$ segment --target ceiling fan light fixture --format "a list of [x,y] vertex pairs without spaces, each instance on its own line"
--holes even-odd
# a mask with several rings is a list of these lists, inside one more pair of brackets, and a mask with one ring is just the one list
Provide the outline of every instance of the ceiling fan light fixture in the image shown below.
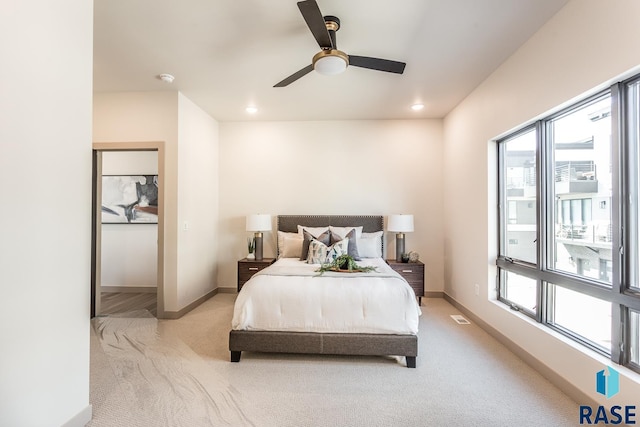
[[345,71],[349,62],[348,55],[341,51],[334,49],[326,49],[328,50],[323,50],[314,56],[312,61],[314,70],[323,75],[336,75]]
[[397,74],[403,74],[406,63],[374,57],[349,55],[337,49],[336,34],[340,27],[340,20],[334,16],[323,16],[315,0],[303,0],[296,3],[310,31],[321,49],[313,58],[312,64],[306,66],[274,85],[274,87],[285,87],[314,70],[321,74],[330,76],[342,73],[349,66]]

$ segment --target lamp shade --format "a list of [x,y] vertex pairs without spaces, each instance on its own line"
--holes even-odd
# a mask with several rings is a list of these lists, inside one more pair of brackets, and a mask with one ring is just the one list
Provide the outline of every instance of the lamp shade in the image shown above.
[[388,231],[401,233],[410,232],[414,232],[414,226],[413,215],[407,214],[396,214],[388,216],[388,225],[387,227]]
[[271,215],[267,214],[254,214],[246,216],[246,231],[252,231],[256,232],[269,231],[271,230]]

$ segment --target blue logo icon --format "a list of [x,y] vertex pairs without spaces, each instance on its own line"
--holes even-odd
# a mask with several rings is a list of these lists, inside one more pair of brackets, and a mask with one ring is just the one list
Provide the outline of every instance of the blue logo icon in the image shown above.
[[598,393],[610,398],[617,394],[619,391],[619,373],[614,369],[610,367],[607,367],[608,373],[605,373],[605,369],[597,372],[596,377],[596,390]]

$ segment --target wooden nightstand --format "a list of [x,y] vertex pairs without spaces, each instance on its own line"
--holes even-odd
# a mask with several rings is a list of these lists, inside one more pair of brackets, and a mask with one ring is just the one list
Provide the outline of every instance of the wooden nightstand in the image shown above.
[[238,272],[237,277],[237,291],[239,292],[244,284],[251,278],[254,274],[270,265],[275,262],[275,258],[263,258],[261,261],[251,260],[244,258],[246,259],[239,260],[237,267]]
[[399,262],[395,260],[386,260],[390,267],[402,276],[409,284],[413,288],[415,293],[418,298],[419,304],[421,304],[421,299],[424,295],[424,265],[421,261],[405,263]]

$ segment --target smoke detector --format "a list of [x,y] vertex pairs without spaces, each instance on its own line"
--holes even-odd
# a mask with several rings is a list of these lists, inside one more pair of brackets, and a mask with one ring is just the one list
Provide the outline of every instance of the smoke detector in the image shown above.
[[170,74],[163,73],[158,76],[159,79],[166,83],[172,83],[174,79],[174,76]]

